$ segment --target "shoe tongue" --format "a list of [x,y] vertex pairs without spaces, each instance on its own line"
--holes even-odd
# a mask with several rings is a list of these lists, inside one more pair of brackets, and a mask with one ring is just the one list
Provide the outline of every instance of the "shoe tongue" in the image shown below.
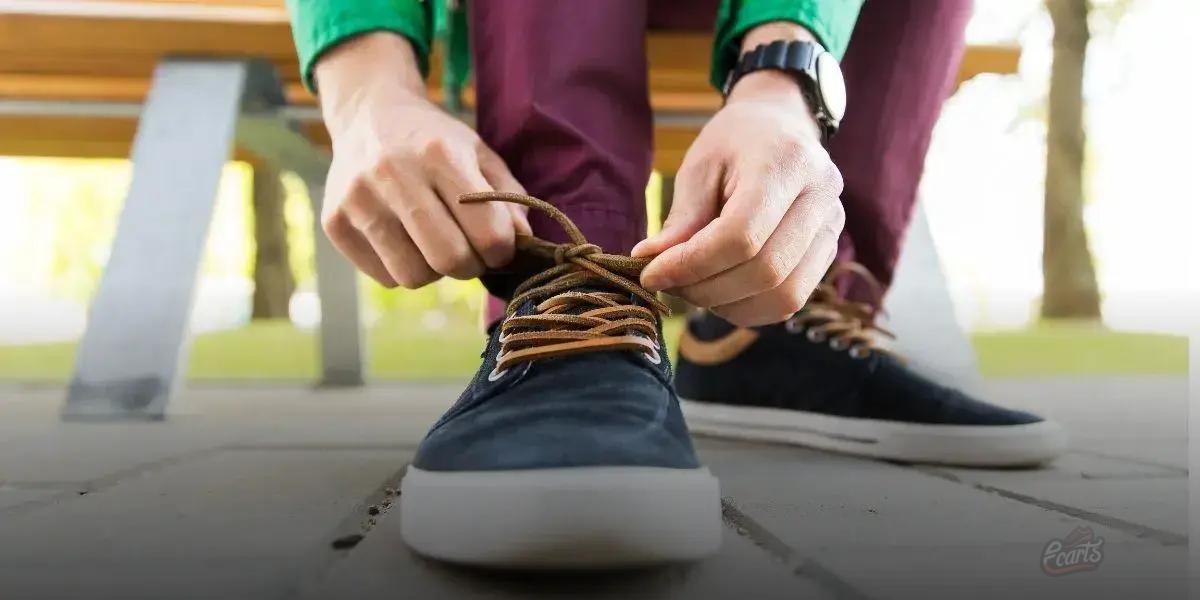
[[737,328],[736,326],[709,312],[705,311],[694,314],[689,320],[693,335],[702,340],[714,340],[724,337]]
[[528,278],[556,265],[553,260],[534,255],[527,252],[517,252],[512,261],[503,267],[496,269],[490,269],[479,278],[490,294],[506,301],[510,300],[514,295],[515,289]]

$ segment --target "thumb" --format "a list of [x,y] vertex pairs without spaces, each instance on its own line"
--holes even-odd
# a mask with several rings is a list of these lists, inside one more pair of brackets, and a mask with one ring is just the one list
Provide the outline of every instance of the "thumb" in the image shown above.
[[653,256],[687,240],[718,216],[721,202],[719,194],[720,169],[705,170],[689,168],[685,165],[676,176],[675,192],[671,208],[661,231],[637,244],[631,251],[631,255],[635,257]]

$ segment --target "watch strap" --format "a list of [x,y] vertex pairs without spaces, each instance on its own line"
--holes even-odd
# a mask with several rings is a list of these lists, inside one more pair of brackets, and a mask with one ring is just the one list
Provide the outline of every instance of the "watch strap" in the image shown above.
[[751,72],[768,69],[796,72],[809,72],[815,68],[815,62],[820,49],[816,44],[809,42],[778,40],[768,44],[760,45],[745,53],[727,78],[723,92],[726,96],[741,77]]
[[816,66],[819,56],[826,51],[817,44],[812,42],[796,40],[777,40],[767,44],[760,45],[745,53],[728,75],[722,92],[726,97],[740,78],[752,72],[763,70],[778,70],[790,73],[797,79],[797,84],[807,100],[826,141],[837,131],[838,123],[825,114],[822,101],[817,97]]

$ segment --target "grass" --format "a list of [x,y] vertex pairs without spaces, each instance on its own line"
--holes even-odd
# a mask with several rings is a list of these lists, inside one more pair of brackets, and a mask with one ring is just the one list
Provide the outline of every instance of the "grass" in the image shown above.
[[1112,331],[1092,324],[1061,322],[1043,324],[1028,330],[993,332],[977,332],[971,336],[982,374],[997,377],[1014,376],[1122,374],[1135,375],[1182,375],[1188,373],[1188,341],[1186,337],[1166,334]]
[[[1187,374],[1187,338],[1172,335],[1109,331],[1095,326],[1070,324],[1043,324],[1030,330],[974,333],[972,339],[982,372],[987,376],[1003,377],[1053,375],[1112,375]],[[297,329],[286,322],[257,322],[242,329],[197,335],[191,349],[188,372],[191,379],[227,380],[250,379],[281,380],[313,380],[317,372],[317,341],[314,333]],[[475,371],[484,340],[475,324],[456,319],[437,329],[423,327],[413,319],[393,319],[376,325],[367,332],[368,376],[379,379],[437,380],[462,379]],[[0,381],[65,382],[74,366],[75,343],[58,343],[0,347]],[[666,323],[666,337],[672,350],[682,323],[676,318]]]
[[[195,337],[190,351],[188,371],[189,378],[225,380],[250,379],[290,379],[313,380],[318,372],[317,339],[314,332],[297,329],[286,321],[255,322],[241,329],[204,334]],[[434,331],[414,323],[390,322],[377,325],[367,332],[366,353],[370,377],[392,379],[459,379],[475,371],[485,338],[473,324],[452,322]],[[0,380],[59,382],[68,380],[75,358],[75,343],[56,343],[18,346],[0,346]]]

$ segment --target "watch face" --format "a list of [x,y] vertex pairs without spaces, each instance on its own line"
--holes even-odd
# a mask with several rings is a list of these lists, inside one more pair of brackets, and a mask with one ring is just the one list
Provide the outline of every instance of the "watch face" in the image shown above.
[[826,111],[833,120],[840,121],[845,113],[847,97],[844,80],[840,68],[832,54],[825,52],[819,56],[816,63],[817,79],[820,92]]

